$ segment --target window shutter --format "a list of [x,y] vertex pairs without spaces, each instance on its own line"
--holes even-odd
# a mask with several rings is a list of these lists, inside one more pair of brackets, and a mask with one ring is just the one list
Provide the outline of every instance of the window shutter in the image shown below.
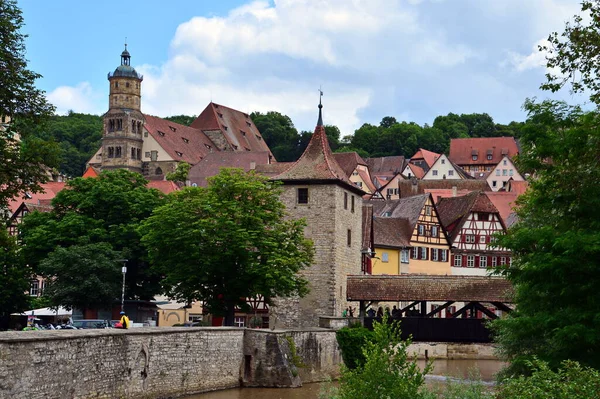
[[480,236],[481,235],[477,234],[475,236],[475,243],[479,244],[480,240]]
[[477,267],[475,268],[479,267],[479,263],[480,257],[476,255],[475,258],[474,263],[474,267]]
[[453,253],[451,256],[451,266],[454,266],[455,264],[455,256]]
[[429,258],[429,248],[425,247],[425,260],[428,260]]
[[466,234],[461,234],[461,242],[464,242],[462,243],[466,242]]

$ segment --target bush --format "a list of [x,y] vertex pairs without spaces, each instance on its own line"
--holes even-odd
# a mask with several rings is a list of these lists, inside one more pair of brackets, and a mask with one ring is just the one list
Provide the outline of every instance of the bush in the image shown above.
[[373,340],[373,332],[359,324],[358,326],[345,327],[337,331],[336,335],[337,341],[342,353],[342,357],[345,365],[348,369],[355,369],[360,364],[364,364],[364,357],[362,349],[366,342]]
[[578,363],[573,361],[563,361],[560,368],[556,371],[552,370],[546,362],[536,359],[527,363],[531,371],[531,377],[524,376],[508,378],[502,382],[498,390],[498,399],[518,399],[522,398],[533,399],[579,399],[600,398],[600,371],[582,366]]

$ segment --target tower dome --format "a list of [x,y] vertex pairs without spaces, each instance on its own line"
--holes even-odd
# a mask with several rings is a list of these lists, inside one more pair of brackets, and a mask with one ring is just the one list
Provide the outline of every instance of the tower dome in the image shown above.
[[112,77],[129,77],[141,80],[143,80],[143,76],[135,71],[135,70],[130,64],[130,60],[131,56],[127,49],[127,44],[125,44],[125,48],[121,54],[121,65],[117,67],[113,73],[109,74],[109,78]]

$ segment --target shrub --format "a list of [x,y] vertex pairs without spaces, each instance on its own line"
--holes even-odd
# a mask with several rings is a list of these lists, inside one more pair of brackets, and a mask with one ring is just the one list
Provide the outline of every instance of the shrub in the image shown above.
[[363,354],[362,349],[366,342],[371,341],[374,333],[361,325],[355,326],[354,325],[350,327],[345,327],[337,331],[336,335],[337,341],[342,353],[342,357],[345,365],[348,369],[355,369],[359,364],[363,364],[365,359]]
[[578,362],[566,360],[562,362],[560,368],[555,371],[550,368],[546,362],[535,359],[527,364],[532,372],[530,377],[523,376],[508,378],[499,386],[497,399],[518,399],[522,398],[533,399],[579,399],[600,398],[600,371],[582,366]]

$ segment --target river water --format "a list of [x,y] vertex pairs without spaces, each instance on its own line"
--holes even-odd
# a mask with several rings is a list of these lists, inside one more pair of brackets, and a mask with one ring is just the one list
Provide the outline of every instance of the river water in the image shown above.
[[[195,395],[187,397],[186,399],[318,399],[320,391],[325,388],[327,383],[315,383],[313,384],[307,384],[302,387],[290,389],[286,388],[237,388]],[[434,363],[434,370],[429,374],[440,376],[448,376],[462,378],[467,378],[469,374],[478,373],[483,381],[493,381],[495,375],[505,364],[496,360],[436,360]],[[421,367],[425,366],[425,361],[419,361]]]

